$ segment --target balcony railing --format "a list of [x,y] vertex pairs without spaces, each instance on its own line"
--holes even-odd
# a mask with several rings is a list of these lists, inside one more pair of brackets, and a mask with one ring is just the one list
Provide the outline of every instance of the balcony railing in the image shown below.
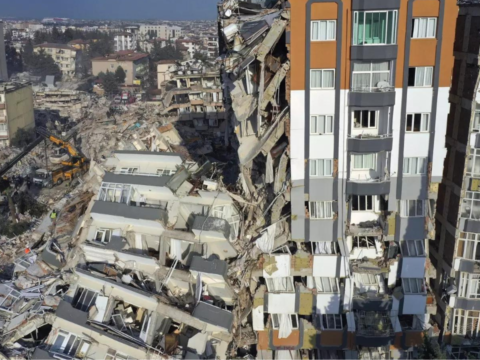
[[393,134],[377,134],[365,133],[361,133],[363,134],[353,135],[348,135],[348,138],[355,139],[369,140],[370,139],[381,139],[392,138],[393,136]]
[[391,86],[387,86],[385,87],[360,87],[352,88],[351,91],[353,92],[372,93],[376,93],[391,92],[395,91],[395,87]]

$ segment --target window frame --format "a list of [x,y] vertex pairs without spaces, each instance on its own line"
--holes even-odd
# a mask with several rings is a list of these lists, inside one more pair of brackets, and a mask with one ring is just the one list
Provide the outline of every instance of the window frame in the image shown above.
[[[309,201],[309,211],[310,219],[319,220],[324,220],[333,219],[334,215],[333,206],[333,201]],[[329,206],[330,208],[331,217],[314,217],[312,214],[312,204],[316,204],[319,203],[318,207],[319,206],[323,206],[323,212],[326,213],[325,209],[326,210]],[[319,212],[315,207],[314,213]]]
[[121,167],[119,171],[120,174],[128,174],[130,175],[138,173],[139,168],[137,167]]
[[[430,127],[430,113],[409,113],[406,115],[405,132],[408,133],[429,133]],[[420,122],[419,131],[415,131],[415,117],[416,115],[420,115]],[[409,117],[411,117],[411,130],[408,130],[408,125]],[[426,121],[426,130],[422,130],[422,127],[423,129]]]
[[[425,294],[426,292],[426,286],[425,279],[423,278],[402,278],[402,286],[404,294],[413,295],[418,295]],[[416,286],[417,290],[414,290]]]
[[[432,66],[420,66],[416,67],[409,67],[409,79],[410,77],[410,69],[414,69],[414,84],[412,85],[408,85],[408,87],[423,88],[432,88],[433,86],[434,78],[433,80],[434,74],[434,67]],[[423,80],[422,85],[417,85],[417,69],[424,69]],[[430,84],[426,84],[427,74],[427,70],[425,69],[431,69],[431,82]],[[409,80],[410,79],[406,80],[409,81]]]
[[[466,192],[465,190],[465,195],[462,199],[461,206],[461,217],[464,218],[475,220],[480,220],[480,217],[476,218],[478,217],[473,216],[475,208],[480,208],[480,192],[478,191],[473,191],[467,190]],[[466,216],[465,218],[464,213],[466,212],[466,208],[467,206],[471,207],[467,218]]]
[[[55,340],[52,345],[52,352],[59,354],[65,354],[74,357],[74,356],[80,347],[81,342],[83,339],[79,336],[73,333],[60,329],[55,338]],[[58,349],[55,349],[54,347],[57,341],[60,336],[65,337],[62,343]],[[73,338],[71,343],[70,348],[68,348],[69,342]]]
[[[387,10],[367,11],[362,10],[358,11],[354,11],[352,18],[353,22],[352,31],[352,46],[376,46],[395,45],[397,44],[398,30],[398,10]],[[386,13],[386,23],[384,29],[386,42],[382,43],[368,43],[358,44],[358,29],[356,24],[360,24],[358,18],[359,20],[359,13],[363,13],[363,36],[362,38],[365,43],[365,33],[366,25],[365,27],[366,15],[368,13]],[[393,30],[391,35],[393,38],[389,44],[388,39],[388,28],[390,21],[389,12],[392,12],[393,24]]]
[[[352,130],[363,129],[378,129],[379,110],[353,110],[352,113]],[[366,127],[361,126],[357,127],[355,125],[355,113],[358,111],[359,115],[358,119],[360,120],[359,124],[362,125],[363,121],[363,116],[366,111],[367,113],[367,120],[368,126]],[[374,122],[375,122],[374,126],[371,126],[372,114],[373,113],[375,114],[374,118]]]
[[6,123],[0,123],[0,131],[8,131],[8,127]]
[[280,293],[284,292],[288,293],[296,291],[295,290],[295,288],[293,276],[286,276],[284,277],[280,277],[281,279],[285,279],[286,283],[285,289],[277,289],[274,282],[274,278],[264,278],[268,291],[269,292],[276,293],[280,292]]
[[[364,248],[369,249],[374,248],[372,249],[377,250],[376,244],[374,236],[353,236],[353,240],[352,249],[357,248]],[[361,243],[361,242],[365,242],[365,245]],[[369,239],[372,238],[374,239]]]
[[[416,17],[412,18],[412,28],[411,39],[436,39],[437,34],[438,18],[436,17]],[[426,20],[425,32],[425,36],[418,36],[420,32],[419,25],[416,25],[422,20]],[[428,26],[430,21],[434,20],[434,32],[433,36],[429,36],[428,33]]]
[[480,274],[461,272],[460,277],[459,285],[458,296],[469,299],[480,299]]
[[[333,134],[334,115],[323,115],[319,114],[321,115],[311,115],[310,118],[310,135],[326,135]],[[321,124],[323,121],[323,126],[324,132],[320,132]],[[315,127],[315,129],[311,129],[313,128],[313,123]],[[330,131],[326,131],[329,127]],[[330,124],[327,123],[330,122]]]
[[[467,336],[467,334],[469,338],[477,338],[480,334],[480,311],[476,310],[467,310],[455,308],[454,311],[453,320],[452,333],[456,335],[462,335]],[[476,323],[476,330],[471,325]],[[477,316],[472,316],[474,314]],[[470,324],[470,329],[468,328]]]
[[[476,261],[480,261],[480,252],[479,253],[479,258],[476,260],[477,249],[480,242],[480,234],[474,233],[465,232],[461,232],[458,238],[458,242],[455,256],[464,259]],[[465,255],[469,255],[471,251],[471,257]],[[462,254],[458,253],[462,250]],[[460,243],[463,243],[461,248]]]
[[[312,255],[340,255],[341,251],[339,245],[337,241],[312,241],[310,242],[311,246]],[[319,251],[318,253],[317,251],[317,247],[319,247],[318,243],[326,243],[332,246],[329,250],[331,252],[328,252],[328,251],[324,253]]]
[[[104,244],[108,244],[110,242],[113,230],[112,229],[102,228],[97,228],[95,234],[94,241],[99,242]],[[102,233],[102,237],[101,240],[97,240],[97,234],[100,234],[98,233]],[[108,233],[108,240],[106,240],[107,236]]]
[[[342,316],[342,314],[320,314],[320,321],[322,330],[335,330],[342,331],[344,327]],[[334,325],[331,328],[330,325]],[[337,325],[341,325],[338,328]]]
[[94,305],[99,294],[95,291],[87,288],[81,287],[77,287],[72,303],[72,307],[83,312],[87,312],[92,305]]
[[[335,88],[335,79],[336,69],[334,68],[328,68],[326,69],[310,69],[310,89],[313,90],[334,90]],[[323,86],[323,82],[324,78],[323,73],[327,71],[332,71],[333,73],[333,87],[325,87]],[[321,87],[313,87],[312,85],[312,81],[313,75],[312,77],[313,72],[317,72],[315,71],[320,71],[321,73]]]
[[[336,41],[337,21],[335,20],[314,20],[316,21],[311,21],[311,41],[314,42],[332,41]],[[334,37],[330,39],[326,38],[328,37],[328,25],[332,23],[334,24],[333,36]],[[325,39],[320,39],[320,35],[321,33],[320,29],[321,23],[326,23],[325,32]],[[316,40],[314,37],[314,24],[317,24],[318,33],[317,31],[318,38]]]
[[[353,62],[351,77],[351,91],[355,92],[358,91],[365,91],[371,92],[375,89],[378,89],[373,82],[374,78],[374,74],[388,74],[388,79],[387,81],[391,88],[392,80],[392,62],[388,60],[386,61],[365,61],[359,60]],[[369,74],[369,87],[366,91],[364,88],[355,88],[354,86],[355,80],[354,82],[355,75],[364,75]],[[373,64],[379,64],[382,63],[388,63],[388,70],[373,70]],[[370,64],[370,70],[355,70],[355,63],[362,64]]]
[[[428,161],[428,157],[404,157],[403,164],[403,175],[410,176],[422,176],[427,174]],[[412,172],[412,169],[413,163],[411,159],[416,159],[416,167],[415,172]],[[408,162],[408,166],[406,166],[407,161]],[[418,166],[422,165],[423,164],[421,168]]]
[[426,257],[425,247],[424,240],[402,240],[404,241],[400,241],[400,248],[402,253],[404,257]]
[[[310,159],[309,162],[309,176],[312,177],[320,178],[333,177],[333,159]],[[312,170],[312,165],[315,164],[315,166],[313,170],[315,170],[315,174]],[[323,168],[322,174],[319,173],[320,168]]]
[[[275,329],[279,329],[279,318],[278,316],[282,314],[276,314],[272,313],[271,316],[271,320],[272,328]],[[299,324],[298,315],[296,314],[288,314],[291,316],[292,320],[292,329],[297,329],[299,328]],[[296,321],[296,326],[294,326],[294,321]]]
[[[352,169],[355,171],[369,170],[373,170],[376,171],[377,159],[377,154],[375,153],[370,153],[366,154],[352,154]],[[365,165],[365,157],[367,156],[373,156],[373,164],[376,166],[373,168],[366,168]],[[355,157],[357,156],[361,156],[362,158],[362,167],[360,168],[356,168],[355,165]]]
[[[331,278],[332,277],[320,277],[317,276],[313,277],[313,282],[318,293],[326,294],[330,293],[334,294],[340,292],[340,288],[339,279],[335,277]],[[330,287],[330,291],[326,290],[325,289],[325,284]]]
[[[98,194],[98,200],[108,202],[113,202],[118,203],[129,204],[131,198],[133,186],[129,184],[122,184],[116,183],[102,182]],[[118,195],[120,196],[119,201],[117,199]],[[120,194],[116,193],[120,190]]]
[[[376,199],[375,195],[352,195],[351,205],[352,211],[359,212],[373,212],[375,209],[375,203]],[[361,209],[361,198],[364,198],[364,209]],[[354,199],[357,199],[357,209],[354,209]],[[370,208],[368,205],[368,198],[370,198]]]
[[[400,209],[401,207],[400,217],[425,217],[426,215],[426,200],[414,199],[412,200],[400,200]],[[415,211],[415,215],[407,215],[406,211],[410,209],[410,202],[415,202],[415,207],[414,205]],[[419,202],[423,203],[422,204],[422,211],[420,215],[419,216],[418,209],[419,211],[418,202]]]

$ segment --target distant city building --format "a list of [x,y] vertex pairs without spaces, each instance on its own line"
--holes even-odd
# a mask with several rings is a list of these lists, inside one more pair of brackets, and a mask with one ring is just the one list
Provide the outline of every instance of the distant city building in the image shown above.
[[142,38],[146,40],[160,37],[169,40],[176,40],[182,36],[182,28],[177,26],[157,25],[144,25],[139,26],[139,34]]
[[44,18],[42,21],[43,24],[65,24],[69,22],[71,20],[68,18]]
[[189,53],[188,54],[190,59],[192,59],[195,53],[200,51],[201,47],[201,43],[197,40],[189,39],[180,39],[176,41],[176,48],[180,51]]
[[131,50],[135,50],[137,46],[137,38],[135,34],[130,32],[123,32],[116,34],[114,37],[114,41],[115,51]]
[[4,32],[3,27],[4,23],[0,21],[0,81],[7,81],[8,79],[8,75],[6,61],[5,47],[4,38]]
[[[10,146],[11,139],[14,138],[19,129],[30,129],[34,127],[33,96],[32,88],[30,84],[10,83],[2,83],[0,86],[0,148]],[[17,104],[23,104],[20,106]]]
[[52,57],[54,61],[59,67],[62,73],[63,77],[74,77],[76,73],[76,70],[80,60],[80,55],[81,51],[69,45],[64,44],[50,43],[45,43],[34,46],[34,51],[37,53],[44,49],[45,52]]
[[125,85],[140,85],[144,78],[148,73],[148,69],[149,63],[148,54],[136,52],[131,50],[127,51],[122,51],[111,54],[104,57],[99,57],[92,59],[92,74],[97,77],[101,72],[105,73],[110,72],[115,72],[120,65],[126,73]]

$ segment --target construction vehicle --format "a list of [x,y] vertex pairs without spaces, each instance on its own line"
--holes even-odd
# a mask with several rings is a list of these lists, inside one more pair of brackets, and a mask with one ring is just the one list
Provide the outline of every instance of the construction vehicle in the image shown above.
[[67,141],[65,141],[47,131],[46,129],[42,128],[37,129],[37,134],[38,133],[48,140],[64,149],[66,149],[70,155],[71,158],[67,161],[61,161],[61,164],[67,166],[79,166],[84,163],[89,161],[88,160],[85,155],[80,151],[76,149]]
[[79,177],[83,174],[88,171],[89,162],[85,162],[77,166],[64,166],[60,168],[52,170],[41,169],[37,169],[33,178],[33,184],[39,186],[44,187],[51,188],[56,185],[61,185],[64,181],[68,181]]

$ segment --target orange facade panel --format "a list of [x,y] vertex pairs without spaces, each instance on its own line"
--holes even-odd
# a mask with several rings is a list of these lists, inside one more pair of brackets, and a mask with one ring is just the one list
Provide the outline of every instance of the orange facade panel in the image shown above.
[[336,68],[336,48],[337,44],[336,41],[322,41],[320,42],[311,42],[310,65],[312,69],[317,69]]
[[337,19],[337,13],[338,11],[337,4],[332,2],[330,3],[316,3],[312,4],[311,12],[311,16],[312,20],[330,20]]
[[437,39],[412,39],[410,47],[410,54],[409,65],[410,67],[425,66],[435,66],[436,49],[437,45]]
[[321,346],[342,346],[343,344],[344,331],[327,331],[323,330],[321,333],[320,339],[321,343]]
[[439,87],[450,87],[453,70],[454,60],[453,49],[455,38],[455,30],[458,13],[458,7],[456,1],[452,0],[447,0],[445,3],[445,16],[444,20],[442,45],[441,52],[441,64],[439,80]]
[[306,54],[305,41],[306,17],[306,4],[308,0],[297,0],[291,2],[291,19],[290,23],[291,39],[290,43],[291,45],[290,51],[291,65],[291,90],[305,90],[305,58]]
[[439,7],[440,3],[439,0],[416,0],[413,4],[413,17],[438,17],[439,13]]
[[286,338],[279,338],[279,330],[273,330],[272,333],[272,344],[273,346],[282,347],[295,347],[299,345],[300,343],[300,331],[298,330],[293,330],[291,334]]
[[269,334],[268,330],[263,330],[265,331],[259,331],[257,332],[258,336],[257,349],[260,350],[268,350],[269,348]]

